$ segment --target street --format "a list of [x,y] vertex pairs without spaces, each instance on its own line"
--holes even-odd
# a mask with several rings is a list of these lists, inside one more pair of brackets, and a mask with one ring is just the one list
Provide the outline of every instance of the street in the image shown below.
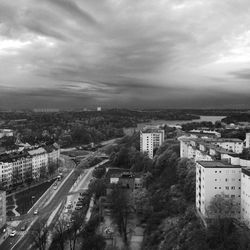
[[[67,196],[70,190],[74,184],[80,172],[82,172],[81,168],[82,164],[79,164],[70,175],[63,185],[62,185],[48,205],[43,208],[39,209],[39,215],[34,215],[32,210],[29,214],[25,215],[23,221],[18,225],[16,229],[17,233],[14,237],[9,237],[5,241],[1,246],[1,249],[5,250],[9,250],[32,249],[32,245],[33,241],[32,236],[28,233],[39,224],[38,220],[48,220],[51,214],[57,207]],[[21,227],[25,224],[26,225],[31,223],[33,220],[33,225],[29,229],[25,231],[20,231]],[[85,187],[87,187],[89,180],[90,182],[91,174],[86,173],[89,178],[85,178],[83,185]],[[92,172],[92,168],[85,170],[87,172]],[[21,238],[19,237],[23,236],[21,240],[16,244],[16,242]]]

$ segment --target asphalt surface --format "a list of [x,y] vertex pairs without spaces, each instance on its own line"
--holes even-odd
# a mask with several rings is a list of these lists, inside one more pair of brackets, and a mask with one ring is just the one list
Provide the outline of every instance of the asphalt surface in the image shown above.
[[[81,163],[77,166],[57,192],[57,193],[48,205],[43,208],[39,209],[39,215],[33,215],[33,210],[22,218],[22,221],[15,229],[17,232],[14,237],[8,237],[0,246],[0,250],[32,250],[37,248],[33,246],[34,241],[30,232],[39,225],[39,221],[43,220],[48,221],[50,215],[57,207],[62,201],[66,200],[68,194],[71,188],[74,184],[78,177],[84,170],[84,165],[87,159],[100,155],[100,152],[92,152],[88,155],[87,155],[85,159],[81,161]],[[92,173],[86,179],[83,184],[84,188],[86,187],[92,177]],[[33,225],[27,230],[21,232],[21,227],[25,224],[27,228],[33,221]],[[108,144],[113,144],[115,140],[111,140]],[[54,219],[51,226],[53,227]],[[23,236],[19,242],[17,241]]]
[[[65,182],[60,188],[55,196],[47,206],[43,208],[39,209],[39,214],[37,215],[33,215],[32,211],[28,214],[18,226],[16,229],[17,233],[16,236],[12,237],[8,237],[8,238],[0,247],[1,250],[20,250],[24,249],[27,250],[31,249],[35,249],[37,248],[32,248],[33,241],[32,236],[29,232],[39,224],[39,220],[45,220],[47,221],[53,210],[55,210],[59,203],[63,201],[67,196],[69,191],[76,180],[80,172],[84,170],[80,168],[82,164],[79,165],[78,165]],[[36,220],[27,233],[27,231],[22,231],[20,230],[23,225],[28,225],[34,220]],[[21,235],[24,235],[22,239],[15,245],[16,242],[20,239]]]

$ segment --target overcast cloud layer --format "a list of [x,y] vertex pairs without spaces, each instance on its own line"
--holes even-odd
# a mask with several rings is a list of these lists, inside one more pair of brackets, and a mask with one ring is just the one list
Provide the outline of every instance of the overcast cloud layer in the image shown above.
[[54,107],[65,108],[98,106],[111,107],[149,107],[182,108],[189,107],[245,108],[250,106],[250,0],[244,0],[96,0],[19,0],[15,1],[0,0],[0,108]]

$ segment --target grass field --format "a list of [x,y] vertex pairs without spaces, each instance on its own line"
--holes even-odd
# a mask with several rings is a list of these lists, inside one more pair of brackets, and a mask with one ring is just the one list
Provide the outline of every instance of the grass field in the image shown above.
[[[22,214],[26,214],[27,212],[33,205],[43,194],[53,183],[56,180],[51,180],[51,181],[43,183],[37,186],[31,188],[22,192],[15,194],[16,201],[17,205],[18,206],[16,210],[22,215]],[[11,207],[11,206],[13,203],[13,198],[8,197],[7,200],[7,206]]]

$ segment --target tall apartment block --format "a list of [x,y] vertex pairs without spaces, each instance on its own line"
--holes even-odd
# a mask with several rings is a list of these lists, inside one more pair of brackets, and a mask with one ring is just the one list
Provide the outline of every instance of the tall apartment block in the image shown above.
[[161,146],[164,141],[164,138],[165,134],[163,129],[156,128],[150,127],[145,127],[144,129],[140,131],[140,151],[144,153],[146,152],[149,157],[149,158],[153,159],[154,153],[154,149],[155,149]]
[[228,163],[221,161],[197,161],[196,164],[196,207],[198,211],[203,217],[207,217],[212,214],[209,214],[209,207],[211,202],[213,198],[221,196],[225,198],[229,198],[233,200],[234,205],[232,210],[226,216],[232,217],[240,219],[241,190],[241,166],[237,165],[232,165]]
[[0,229],[3,228],[3,227],[6,223],[6,191],[4,191],[0,190]]

